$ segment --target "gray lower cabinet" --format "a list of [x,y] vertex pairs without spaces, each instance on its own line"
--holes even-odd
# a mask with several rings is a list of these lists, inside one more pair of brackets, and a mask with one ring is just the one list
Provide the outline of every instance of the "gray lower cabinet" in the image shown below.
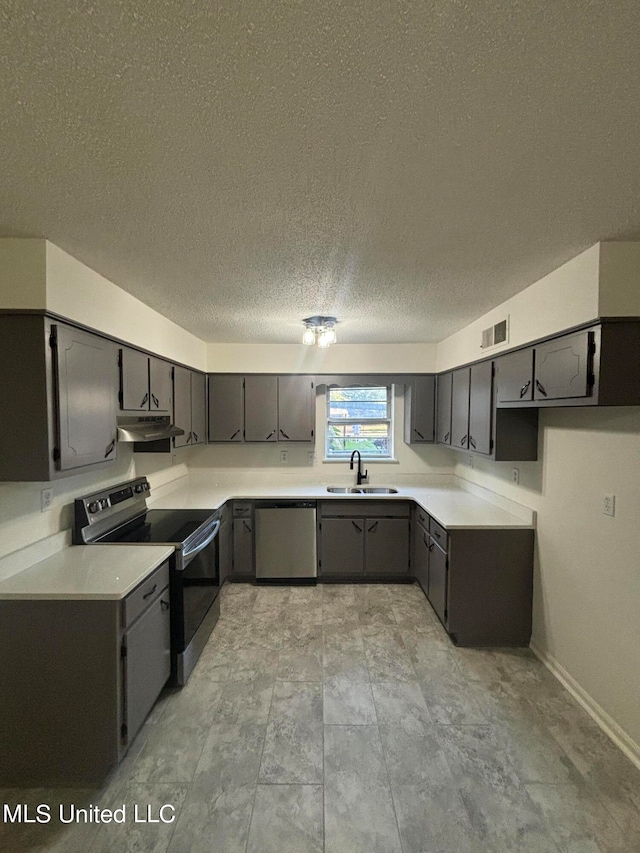
[[241,502],[235,501],[233,507],[233,576],[255,577],[255,552],[254,541],[253,508],[251,502]]
[[220,529],[218,535],[219,581],[221,588],[233,570],[233,525],[232,506],[228,501],[221,509],[220,518]]
[[433,608],[441,621],[446,624],[447,618],[447,575],[448,569],[447,554],[437,543],[434,538],[430,536],[429,549],[429,563],[427,596]]
[[0,360],[4,369],[0,388],[0,437],[5,451],[0,455],[0,481],[48,481],[113,463],[117,455],[118,355],[116,345],[102,337],[38,315],[7,315],[0,315]]
[[405,386],[404,411],[404,441],[408,444],[433,443],[435,439],[435,391],[436,379],[434,375],[416,375],[410,385]]
[[[422,522],[418,515],[418,509],[414,511],[413,524],[413,536],[412,573],[420,585],[424,593],[428,596],[429,568],[429,557],[430,539],[428,529],[428,516]],[[424,525],[426,520],[427,526]],[[423,513],[423,517],[427,514]]]
[[318,521],[319,527],[319,575],[324,576],[358,576],[374,578],[384,576],[409,575],[410,541],[409,527],[410,505],[404,501],[387,502],[352,499],[347,501],[323,501],[319,503]]
[[244,376],[235,374],[208,374],[208,442],[243,442],[244,418]]
[[0,600],[0,676],[4,694],[0,708],[0,786],[66,786],[98,783],[123,758],[170,675],[170,651],[169,568],[166,562],[123,600]]
[[173,439],[175,447],[191,446],[206,442],[206,375],[176,365],[173,369],[174,425],[184,430],[184,434]]

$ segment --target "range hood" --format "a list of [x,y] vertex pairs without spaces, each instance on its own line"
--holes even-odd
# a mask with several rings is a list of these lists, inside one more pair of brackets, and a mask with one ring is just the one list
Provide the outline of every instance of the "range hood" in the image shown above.
[[129,416],[125,417],[118,417],[117,421],[118,431],[118,442],[151,442],[178,436],[184,435],[184,430],[171,424],[169,416],[160,417],[144,416],[138,417]]

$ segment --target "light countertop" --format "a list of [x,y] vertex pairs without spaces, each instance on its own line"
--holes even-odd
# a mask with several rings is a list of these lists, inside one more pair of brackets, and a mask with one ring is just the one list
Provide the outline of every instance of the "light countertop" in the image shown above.
[[69,547],[0,582],[0,600],[19,599],[65,600],[84,599],[105,599],[118,600],[124,598],[155,569],[171,556],[174,547],[162,545],[89,545]]
[[391,485],[398,490],[397,494],[385,495],[338,494],[328,493],[326,485],[285,485],[271,484],[252,487],[242,486],[219,486],[207,478],[200,476],[196,478],[184,478],[188,481],[160,497],[151,499],[150,507],[164,509],[217,509],[229,499],[260,499],[283,498],[319,500],[414,500],[438,522],[449,530],[477,528],[490,529],[532,529],[533,524],[481,498],[453,485],[397,486],[390,483],[376,485]]

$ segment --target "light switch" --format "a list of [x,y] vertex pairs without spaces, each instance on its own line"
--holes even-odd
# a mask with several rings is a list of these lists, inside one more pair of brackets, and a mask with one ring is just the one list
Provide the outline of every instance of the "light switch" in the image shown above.
[[282,464],[286,464],[288,459],[288,451],[286,450],[281,450],[280,453],[280,463]]

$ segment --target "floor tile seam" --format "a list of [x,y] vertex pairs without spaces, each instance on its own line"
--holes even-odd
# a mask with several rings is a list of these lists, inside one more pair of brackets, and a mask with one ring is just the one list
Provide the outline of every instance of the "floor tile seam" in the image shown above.
[[251,813],[247,829],[246,839],[244,847],[244,851],[246,853],[250,837],[254,814],[257,794],[258,781],[260,777],[260,772],[263,762],[267,731],[273,700],[273,694],[274,690],[272,686],[271,692],[270,705],[263,731],[262,747],[260,753],[260,759],[256,766],[258,767],[253,799],[251,807]]
[[394,816],[398,839],[400,845],[401,851],[405,850],[402,840],[399,821],[395,803],[391,781],[391,775],[389,771],[389,764],[387,758],[387,753],[384,740],[382,736],[381,727],[377,704],[374,691],[371,689],[373,700],[374,708],[376,715],[378,734],[380,740],[382,755],[386,773],[390,798]]
[[[582,777],[585,781],[586,788],[593,794],[620,830],[620,831],[626,835],[626,828],[621,824],[613,810],[610,807],[606,799],[602,797],[598,788],[592,781]],[[624,801],[625,806],[640,816],[640,810],[636,808],[635,803],[626,799]]]

